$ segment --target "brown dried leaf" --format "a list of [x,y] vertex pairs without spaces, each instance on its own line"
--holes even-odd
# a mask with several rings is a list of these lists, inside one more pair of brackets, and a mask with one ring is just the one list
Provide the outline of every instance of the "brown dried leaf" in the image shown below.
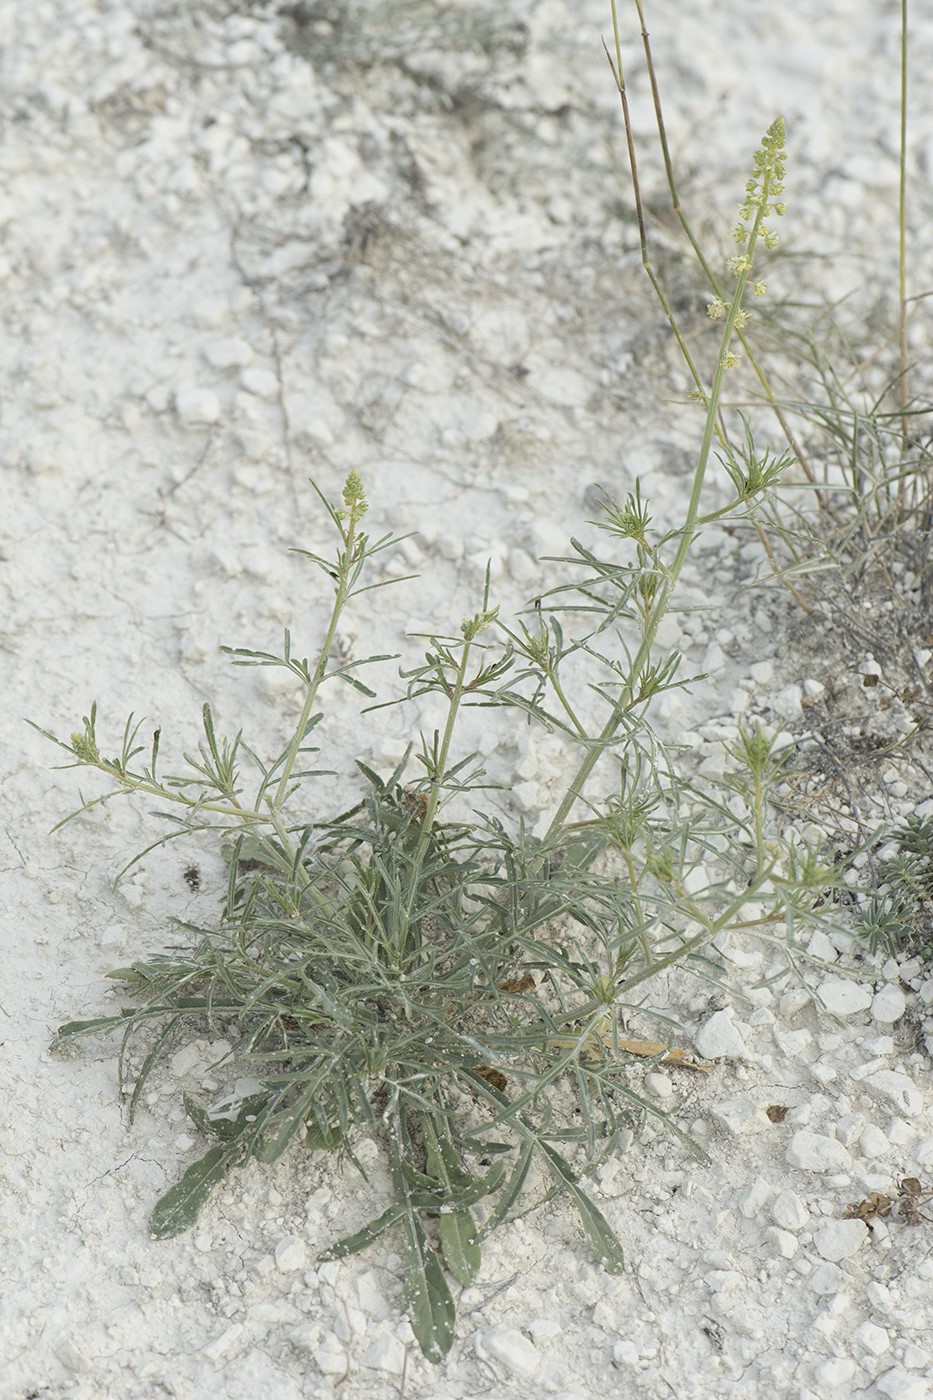
[[711,1072],[712,1067],[700,1063],[687,1052],[682,1049],[674,1047],[669,1050],[665,1042],[655,1042],[640,1040],[619,1040],[619,1047],[631,1054],[641,1057],[655,1057],[668,1050],[659,1063],[692,1070],[703,1073]]
[[498,989],[504,992],[514,994],[519,994],[534,989],[536,985],[534,978],[528,973],[524,973],[521,977],[506,979],[498,984]]

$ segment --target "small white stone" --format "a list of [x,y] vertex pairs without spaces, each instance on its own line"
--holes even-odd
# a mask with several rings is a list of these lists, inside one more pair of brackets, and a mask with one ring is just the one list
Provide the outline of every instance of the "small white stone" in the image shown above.
[[885,1134],[892,1146],[901,1147],[907,1146],[916,1137],[916,1130],[901,1117],[895,1116],[890,1119],[885,1127]]
[[526,550],[519,548],[513,548],[508,555],[507,562],[510,575],[517,583],[528,583],[540,576],[540,567]]
[[814,1232],[814,1244],[821,1257],[833,1263],[850,1258],[856,1254],[869,1237],[868,1228],[863,1221],[856,1219],[840,1219],[827,1222]]
[[349,1366],[349,1360],[347,1352],[335,1337],[328,1337],[313,1353],[313,1360],[322,1374],[338,1376],[346,1374]]
[[776,1198],[771,1207],[771,1215],[776,1225],[787,1231],[800,1231],[809,1223],[810,1214],[805,1204],[797,1194],[790,1190],[784,1190]]
[[674,1087],[672,1081],[668,1075],[660,1072],[649,1072],[645,1077],[645,1086],[648,1092],[658,1099],[667,1099],[674,1093]]
[[875,1389],[889,1400],[930,1400],[931,1392],[929,1384],[924,1378],[913,1376],[898,1368],[893,1368],[876,1380]]
[[772,1193],[772,1189],[768,1182],[759,1177],[754,1180],[746,1189],[738,1194],[736,1201],[739,1212],[747,1219],[758,1218]]
[[[563,1324],[553,1319],[537,1319],[528,1324],[528,1330],[534,1343],[538,1345],[542,1342],[547,1343],[552,1341],[563,1333],[565,1329]],[[612,1319],[613,1324],[617,1319],[617,1312],[614,1305],[605,1299],[599,1301],[606,1304],[607,1308],[606,1325]],[[594,1308],[594,1322],[596,1319],[595,1314],[600,1306],[599,1302]]]
[[876,1073],[884,1067],[885,1060],[877,1057],[873,1059],[856,1066],[849,1072],[849,1077],[856,1082],[863,1080]]
[[842,1286],[843,1276],[839,1268],[834,1262],[828,1261],[818,1267],[809,1278],[809,1285],[814,1292],[820,1296],[834,1295],[839,1293]]
[[375,1320],[385,1320],[391,1315],[392,1310],[381,1285],[380,1278],[375,1270],[369,1270],[356,1278],[355,1287],[360,1308]]
[[781,1015],[785,1017],[793,1016],[810,1004],[811,998],[808,992],[799,986],[789,990],[782,995],[779,1005]]
[[896,1022],[904,1015],[907,1006],[906,997],[899,985],[887,985],[879,990],[871,1000],[870,1013],[874,1020],[883,1024],[892,1024]]
[[855,1373],[855,1362],[849,1357],[834,1357],[817,1366],[814,1374],[819,1385],[826,1391],[833,1391],[850,1382]]
[[218,396],[211,390],[192,388],[187,388],[176,391],[175,398],[175,407],[179,418],[183,423],[194,424],[212,424],[218,422],[221,416],[221,405]]
[[785,1155],[790,1165],[810,1172],[846,1171],[851,1168],[852,1162],[849,1152],[837,1139],[803,1129],[794,1134],[787,1147]]
[[540,1357],[532,1342],[517,1329],[502,1325],[487,1329],[476,1337],[475,1348],[481,1360],[496,1360],[514,1375],[531,1376],[538,1367]]
[[765,1236],[769,1243],[769,1249],[787,1260],[794,1257],[799,1247],[796,1236],[789,1231],[772,1226],[765,1231]]
[[760,1130],[768,1125],[768,1120],[760,1107],[749,1097],[738,1098],[719,1101],[711,1106],[710,1112],[712,1119],[734,1136],[740,1136],[750,1131]]
[[784,720],[791,721],[799,719],[803,713],[802,700],[803,696],[801,686],[797,684],[792,684],[785,687],[772,697],[770,701],[771,708]]
[[304,1242],[297,1237],[293,1236],[280,1241],[275,1250],[275,1262],[278,1269],[282,1272],[289,1272],[306,1267],[307,1254]]
[[796,1057],[807,1053],[812,1045],[813,1039],[811,1032],[803,1028],[790,1031],[777,1027],[774,1033],[775,1042],[783,1055]]
[[863,1156],[871,1159],[883,1156],[890,1150],[890,1143],[883,1131],[873,1124],[867,1124],[859,1138],[859,1147]]
[[115,923],[107,926],[102,933],[100,937],[100,945],[102,949],[108,949],[121,946],[125,942],[126,936],[126,927],[121,924]]
[[638,1348],[630,1339],[624,1338],[616,1342],[613,1348],[613,1364],[619,1369],[637,1365],[640,1360],[640,1353]]
[[749,671],[752,678],[759,686],[769,686],[774,677],[774,665],[772,661],[768,660],[764,660],[753,664],[749,667]]
[[55,1356],[62,1366],[73,1376],[79,1375],[87,1369],[88,1364],[87,1359],[77,1344],[71,1338],[67,1338],[55,1347]]
[[933,1358],[928,1351],[907,1341],[903,1346],[901,1360],[903,1366],[912,1370],[920,1370],[928,1374],[933,1373]]
[[853,1334],[856,1341],[864,1350],[877,1357],[883,1354],[890,1346],[890,1338],[886,1330],[869,1320],[862,1324]]
[[237,1344],[245,1330],[243,1323],[234,1323],[226,1331],[202,1348],[202,1354],[210,1360],[215,1361],[230,1353]]
[[852,1148],[859,1139],[865,1127],[864,1117],[858,1113],[849,1113],[838,1120],[834,1128],[835,1137],[848,1148]]
[[235,337],[230,337],[209,342],[203,349],[204,357],[213,368],[219,369],[242,368],[253,360],[253,350],[245,340]]
[[813,1120],[814,1115],[813,1108],[810,1102],[806,1101],[789,1110],[784,1120],[787,1127],[808,1127]]
[[279,390],[279,382],[275,374],[271,370],[260,368],[247,368],[240,373],[240,382],[245,391],[253,395],[265,399],[273,399],[277,397]]
[[872,991],[863,984],[841,979],[828,979],[819,986],[819,996],[828,1012],[836,1016],[845,1017],[867,1010],[872,1004]]
[[372,1343],[362,1357],[363,1365],[372,1369],[382,1371],[392,1375],[400,1376],[405,1372],[406,1352],[404,1345],[392,1334],[384,1334]]
[[866,1300],[875,1311],[885,1313],[890,1312],[894,1304],[890,1289],[874,1280],[866,1286]]
[[205,1059],[204,1042],[192,1042],[175,1052],[168,1063],[173,1077],[182,1078],[188,1075],[197,1068],[201,1068]]
[[730,1058],[747,1058],[748,1054],[743,1038],[729,1013],[723,1010],[714,1013],[704,1024],[695,1035],[694,1042],[698,1054],[705,1059]]
[[862,1082],[876,1094],[887,1101],[897,1110],[908,1118],[918,1117],[923,1112],[923,1096],[909,1076],[901,1072],[890,1070],[883,1070],[866,1077]]
[[809,953],[815,957],[830,963],[836,962],[838,954],[834,944],[826,933],[822,929],[817,929],[810,938],[807,947]]

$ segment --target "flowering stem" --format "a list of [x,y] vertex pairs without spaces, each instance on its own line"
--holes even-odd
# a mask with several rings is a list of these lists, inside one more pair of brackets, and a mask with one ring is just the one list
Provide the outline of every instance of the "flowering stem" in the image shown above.
[[[766,230],[764,220],[772,212],[783,213],[783,206],[771,204],[771,197],[783,190],[783,151],[785,131],[783,118],[775,118],[755,158],[755,173],[746,185],[746,197],[741,210],[742,218],[751,220],[750,230],[739,222],[733,232],[744,248],[731,264],[737,280],[731,304],[711,307],[725,317],[718,358],[706,406],[706,418],[685,520],[679,532],[679,542],[671,565],[663,570],[662,580],[620,699],[613,707],[596,744],[590,747],[572,780],[548,828],[548,837],[554,837],[562,828],[572,808],[584,790],[602,753],[612,740],[625,716],[641,701],[637,688],[648,661],[661,622],[669,608],[671,597],[698,531],[697,523],[706,470],[713,441],[726,372],[735,361],[729,350],[733,335],[745,318],[742,303],[753,266],[753,255],[760,238],[773,247],[777,238]],[[763,285],[755,284],[756,296],[764,293]]]

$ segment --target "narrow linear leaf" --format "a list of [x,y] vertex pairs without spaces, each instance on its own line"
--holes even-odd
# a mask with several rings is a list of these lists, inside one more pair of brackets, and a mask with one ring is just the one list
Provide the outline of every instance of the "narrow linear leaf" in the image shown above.
[[127,1014],[123,1013],[119,1015],[100,1017],[85,1020],[68,1022],[58,1028],[52,1043],[52,1048],[59,1048],[64,1041],[78,1036],[89,1034],[99,1031],[109,1031],[126,1024]]
[[402,1204],[396,1203],[391,1206],[380,1216],[358,1231],[339,1240],[318,1255],[318,1261],[323,1262],[337,1260],[365,1249],[383,1234],[401,1221],[406,1213],[406,1207]]
[[481,1232],[481,1238],[487,1238],[501,1225],[505,1222],[523,1188],[532,1160],[534,1149],[534,1141],[526,1141],[492,1212],[485,1222]]
[[481,1177],[462,1176],[456,1185],[437,1182],[432,1189],[416,1188],[410,1192],[409,1200],[414,1208],[432,1213],[440,1213],[447,1209],[464,1209],[476,1203],[499,1188],[505,1173],[505,1166],[498,1164]]
[[620,1241],[600,1211],[579,1185],[572,1169],[567,1161],[545,1142],[538,1142],[548,1168],[561,1189],[567,1191],[573,1200],[592,1248],[609,1273],[614,1274],[622,1272],[624,1268],[624,1253]]
[[276,1116],[273,1125],[275,1129],[274,1135],[258,1144],[254,1150],[254,1154],[258,1160],[268,1164],[277,1160],[283,1153],[295,1135],[304,1127],[314,1099],[320,1092],[321,1082],[326,1076],[322,1074],[318,1074],[296,1102]]
[[172,1237],[191,1227],[211,1193],[222,1181],[242,1150],[238,1142],[234,1145],[219,1144],[210,1149],[202,1158],[191,1166],[177,1183],[157,1201],[150,1218],[150,1234],[159,1239]]
[[144,1088],[154,1067],[173,1038],[177,1026],[181,1018],[177,1016],[171,1019],[163,1028],[145,1059],[143,1063],[136,1081],[130,1101],[128,1114],[130,1123],[132,1123]]

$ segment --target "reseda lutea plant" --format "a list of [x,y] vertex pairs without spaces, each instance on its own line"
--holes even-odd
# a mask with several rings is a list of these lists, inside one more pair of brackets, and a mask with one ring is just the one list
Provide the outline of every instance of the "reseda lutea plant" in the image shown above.
[[[623,1268],[622,1245],[581,1183],[629,1132],[653,1115],[703,1155],[638,1088],[632,1059],[646,1044],[625,1039],[626,1015],[668,1017],[645,1000],[654,979],[675,963],[720,976],[714,944],[751,927],[796,958],[795,931],[830,881],[830,871],[774,830],[767,794],[782,768],[769,740],[757,731],[740,735],[729,793],[701,795],[676,776],[645,718],[653,697],[677,683],[678,655],[658,655],[657,635],[691,546],[703,525],[744,514],[773,478],[767,460],[732,452],[719,424],[720,397],[756,246],[782,169],[783,126],[777,122],[762,145],[744,212],[748,221],[710,388],[701,392],[706,422],[685,520],[656,537],[639,484],[621,506],[608,500],[601,527],[607,550],[572,541],[572,581],[557,585],[511,626],[501,621],[487,582],[479,607],[454,637],[432,636],[398,703],[439,696],[446,719],[386,777],[359,762],[363,794],[344,811],[322,817],[312,757],[335,681],[376,702],[359,673],[367,662],[335,660],[333,643],[347,609],[382,583],[372,565],[396,541],[364,532],[367,502],[359,476],[351,471],[338,506],[319,494],[336,540],[332,558],[302,550],[333,592],[330,617],[313,664],[295,655],[287,630],[281,653],[225,648],[236,665],[285,668],[303,696],[300,718],[284,748],[266,757],[260,744],[217,736],[210,706],[203,707],[203,738],[178,774],[160,768],[160,729],[146,746],[131,715],[116,757],[100,747],[96,705],[63,747],[73,767],[98,770],[108,786],[78,811],[120,795],[154,798],[169,829],[139,856],[174,839],[212,832],[228,862],[226,897],[217,929],[188,928],[189,945],[112,971],[128,1003],[118,1011],[62,1025],[56,1044],[101,1031],[121,1032],[120,1071],[134,1057],[131,1117],[157,1067],[182,1038],[210,1032],[231,1040],[230,1092],[212,1105],[184,1096],[187,1114],[212,1144],[155,1205],[150,1230],[162,1239],[190,1227],[218,1183],[246,1160],[272,1164],[292,1145],[354,1157],[360,1134],[374,1134],[387,1155],[394,1197],[383,1213],[325,1251],[332,1260],[366,1247],[391,1230],[403,1241],[406,1304],[424,1356],[438,1363],[453,1345],[456,1310],[452,1285],[469,1286],[480,1270],[482,1244],[514,1211],[535,1163],[547,1196],[560,1192],[573,1201],[594,1254],[612,1272]],[[568,776],[543,838],[491,812],[477,756],[457,751],[458,724],[468,704],[521,715],[567,743]],[[715,438],[736,492],[728,505],[703,515],[700,497]],[[599,764],[615,770],[608,800],[592,796]]]

